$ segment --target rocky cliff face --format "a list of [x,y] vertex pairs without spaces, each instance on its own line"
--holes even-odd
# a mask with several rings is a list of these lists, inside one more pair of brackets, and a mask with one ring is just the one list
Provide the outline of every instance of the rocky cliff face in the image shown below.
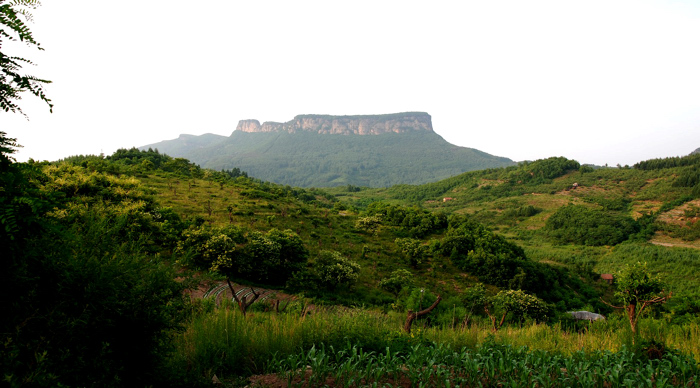
[[259,121],[257,120],[251,119],[253,120],[240,120],[238,124],[236,129],[237,131],[248,132],[261,132],[261,126]]
[[313,132],[321,134],[366,135],[375,135],[387,133],[402,133],[416,131],[422,131],[433,132],[431,118],[429,114],[421,112],[396,113],[395,114],[379,115],[345,116],[315,115],[299,115],[292,120],[284,123],[270,122],[265,122],[261,125],[258,120],[240,120],[235,130],[245,132],[284,132],[293,133],[303,131]]

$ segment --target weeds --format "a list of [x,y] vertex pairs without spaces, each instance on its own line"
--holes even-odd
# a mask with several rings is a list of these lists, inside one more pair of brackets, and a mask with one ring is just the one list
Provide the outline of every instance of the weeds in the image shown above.
[[[209,379],[213,374],[227,380],[234,376],[273,373],[294,387],[303,381],[319,385],[364,386],[377,381],[379,386],[407,384],[430,386],[534,386],[549,387],[572,386],[625,386],[626,381],[638,383],[642,377],[658,386],[696,384],[695,375],[699,372],[696,359],[700,359],[700,328],[697,324],[667,325],[648,318],[639,324],[642,333],[654,339],[645,354],[629,346],[631,339],[624,321],[615,319],[590,324],[585,330],[568,332],[560,325],[531,324],[520,327],[506,327],[492,334],[486,321],[476,321],[468,328],[428,327],[406,334],[400,330],[404,316],[397,313],[383,314],[361,309],[321,309],[303,318],[293,305],[289,312],[278,314],[257,311],[245,317],[227,301],[218,309],[193,316],[184,332],[177,337],[172,367],[186,370]],[[654,353],[662,356],[654,360]],[[634,377],[638,369],[640,378]]]

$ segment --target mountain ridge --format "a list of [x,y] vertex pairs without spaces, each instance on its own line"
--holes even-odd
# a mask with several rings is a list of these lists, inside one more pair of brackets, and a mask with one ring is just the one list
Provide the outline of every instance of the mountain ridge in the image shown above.
[[276,183],[302,187],[330,187],[348,185],[375,187],[386,187],[398,184],[419,184],[437,181],[468,171],[513,165],[513,161],[507,158],[494,156],[475,149],[450,144],[433,130],[430,114],[421,112],[407,112],[398,114],[346,116],[314,115],[300,115],[285,123],[266,122],[261,124],[256,120],[241,120],[230,136],[205,135],[201,138],[185,135],[175,139],[139,147],[141,149],[154,148],[171,156],[186,158],[204,167],[216,170],[238,168],[256,178]]

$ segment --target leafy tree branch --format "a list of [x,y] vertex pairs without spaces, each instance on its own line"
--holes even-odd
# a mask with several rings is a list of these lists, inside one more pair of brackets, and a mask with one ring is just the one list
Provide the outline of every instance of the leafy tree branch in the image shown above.
[[30,10],[37,8],[41,3],[36,0],[0,0],[0,108],[7,112],[19,113],[27,117],[17,103],[22,97],[23,93],[28,92],[47,103],[51,112],[54,106],[45,93],[44,85],[52,82],[47,80],[23,73],[23,66],[35,64],[28,59],[7,54],[5,50],[4,41],[23,42],[30,46],[34,46],[39,50],[44,50],[35,39],[26,23],[33,21]]

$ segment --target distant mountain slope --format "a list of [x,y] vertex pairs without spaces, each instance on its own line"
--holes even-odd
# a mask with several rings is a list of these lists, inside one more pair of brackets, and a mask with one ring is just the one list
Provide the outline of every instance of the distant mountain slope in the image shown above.
[[150,147],[175,157],[184,157],[204,167],[218,170],[236,167],[259,179],[299,187],[328,187],[346,185],[377,187],[386,187],[397,184],[419,184],[437,181],[468,171],[513,165],[513,161],[507,158],[497,157],[474,149],[452,145],[433,131],[430,116],[426,113],[413,112],[385,115],[349,116],[301,115],[286,123],[265,122],[261,124],[256,120],[242,120],[229,138],[207,134],[203,139],[185,134],[177,139],[139,147],[145,149]]
[[[205,134],[198,136],[185,134],[181,134],[177,139],[161,141],[161,142],[154,144],[152,148],[158,148],[160,153],[161,152],[165,153],[169,155],[178,157],[185,154],[213,145],[227,139],[227,137],[214,134]],[[145,150],[151,146],[140,147]]]

